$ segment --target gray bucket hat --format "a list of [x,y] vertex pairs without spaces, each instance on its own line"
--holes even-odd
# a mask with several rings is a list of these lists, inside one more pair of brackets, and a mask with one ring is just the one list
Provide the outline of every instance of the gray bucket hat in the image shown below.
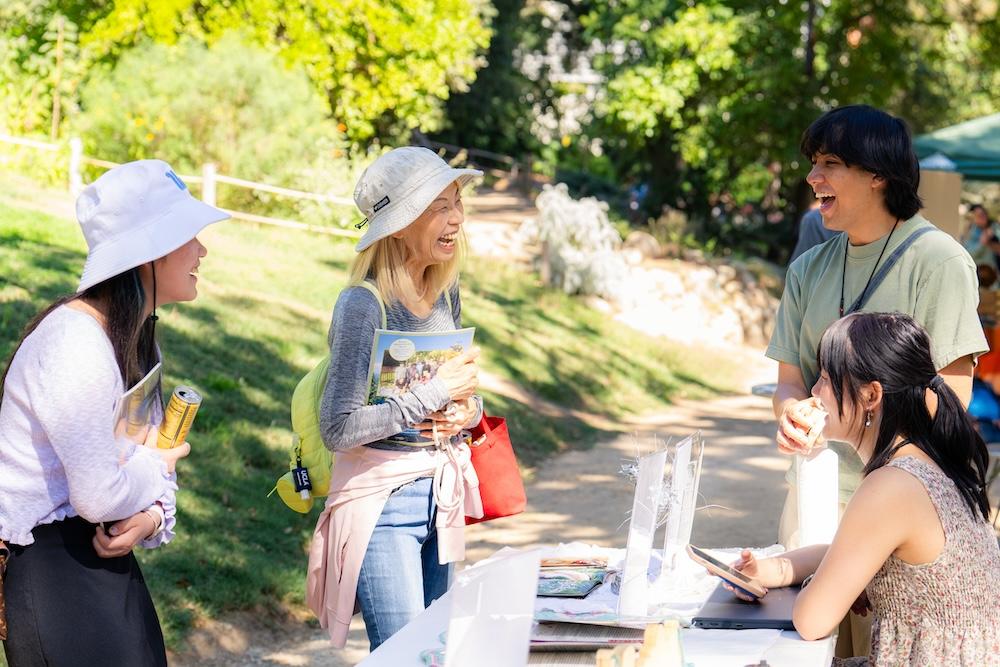
[[387,152],[366,168],[360,177],[354,192],[354,201],[366,219],[368,229],[356,246],[356,251],[360,252],[378,241],[404,229],[417,219],[449,184],[457,181],[462,188],[472,179],[483,174],[481,170],[453,168],[434,152],[424,147],[400,147]]

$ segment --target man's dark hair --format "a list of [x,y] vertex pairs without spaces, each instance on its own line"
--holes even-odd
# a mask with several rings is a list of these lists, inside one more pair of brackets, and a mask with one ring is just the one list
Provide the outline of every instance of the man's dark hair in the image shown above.
[[838,156],[847,166],[857,166],[886,180],[884,199],[889,213],[902,220],[908,219],[917,213],[923,205],[918,193],[920,175],[918,161],[913,149],[909,128],[903,120],[867,105],[853,105],[836,108],[826,113],[812,123],[803,134],[800,146],[801,153],[811,160],[820,153]]

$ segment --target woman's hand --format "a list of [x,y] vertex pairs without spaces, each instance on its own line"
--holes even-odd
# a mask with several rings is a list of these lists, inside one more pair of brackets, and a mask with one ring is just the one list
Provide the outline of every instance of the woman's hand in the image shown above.
[[177,461],[189,455],[191,448],[189,442],[185,442],[177,446],[169,449],[154,448],[154,450],[161,458],[165,462],[167,466],[168,473],[174,473]]
[[95,550],[100,558],[114,558],[126,555],[134,548],[136,544],[154,533],[158,527],[155,520],[149,512],[141,511],[128,518],[114,523],[106,532],[99,526],[92,541]]
[[459,401],[469,398],[478,386],[478,365],[476,361],[480,353],[479,348],[475,347],[448,360],[439,367],[435,377],[441,379],[445,384],[450,398],[454,401]]
[[435,426],[438,435],[448,437],[459,434],[462,430],[468,427],[469,423],[479,411],[477,401],[470,397],[461,401],[455,401],[449,404],[444,410],[431,413],[425,421],[416,426],[424,437],[433,437]]
[[[731,564],[732,568],[740,572],[750,578],[758,580],[759,563],[749,550],[742,550],[740,559]],[[749,594],[723,578],[722,583],[723,587],[740,599],[749,602],[755,602],[758,598]],[[760,583],[764,587],[766,595],[767,588],[761,581]],[[709,574],[715,575],[709,571]]]
[[459,426],[463,428],[467,427],[472,419],[478,412],[478,403],[471,397],[458,401],[454,401],[448,404],[444,410],[435,412],[428,415],[428,420],[437,422],[441,422]]
[[143,445],[156,452],[167,465],[168,473],[174,473],[177,461],[189,455],[191,448],[189,442],[184,442],[173,448],[167,449],[162,449],[158,447],[158,428],[153,426],[148,429]]
[[[781,557],[767,558],[759,560],[755,558],[749,550],[743,550],[739,559],[731,564],[732,568],[757,581],[766,590],[779,587],[787,586],[791,580],[791,564],[788,559]],[[748,601],[756,601],[753,597],[739,590],[724,579],[723,586],[739,598]]]
[[822,431],[811,433],[815,425],[817,407],[815,399],[811,398],[789,404],[784,410],[779,420],[779,426],[776,436],[777,447],[782,453],[791,455],[798,454],[807,455],[817,452],[826,446]]

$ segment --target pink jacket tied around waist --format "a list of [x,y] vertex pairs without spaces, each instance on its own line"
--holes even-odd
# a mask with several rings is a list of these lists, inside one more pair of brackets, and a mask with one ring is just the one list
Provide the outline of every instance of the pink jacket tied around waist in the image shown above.
[[483,515],[478,479],[472,465],[469,445],[448,443],[438,448],[430,447],[408,451],[383,450],[363,446],[336,453],[327,503],[318,520],[310,549],[306,587],[307,604],[330,634],[332,643],[340,649],[345,645],[351,619],[356,611],[355,597],[361,566],[372,534],[386,501],[394,489],[422,477],[433,476],[434,497],[437,507],[436,525],[440,564],[465,560],[464,516],[479,518]]

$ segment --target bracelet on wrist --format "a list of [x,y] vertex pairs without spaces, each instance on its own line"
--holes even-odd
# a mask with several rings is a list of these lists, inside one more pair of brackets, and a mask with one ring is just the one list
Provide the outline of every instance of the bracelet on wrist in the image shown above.
[[158,519],[156,513],[147,508],[142,510],[142,513],[148,516],[151,520],[153,524],[153,530],[145,537],[142,539],[147,540],[156,536],[160,531],[162,524]]

